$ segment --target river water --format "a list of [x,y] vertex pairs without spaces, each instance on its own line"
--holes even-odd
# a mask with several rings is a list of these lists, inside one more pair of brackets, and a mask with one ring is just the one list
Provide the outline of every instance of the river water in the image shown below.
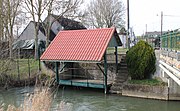
[[[136,98],[126,97],[115,95],[110,95],[112,94],[104,95],[103,90],[85,89],[79,89],[75,88],[65,87],[66,88],[61,88],[54,94],[54,98],[52,107],[51,111],[56,111],[62,101],[66,103],[63,111],[65,111],[68,109],[72,111],[180,111],[180,101],[164,101],[158,100],[144,99]],[[18,106],[23,103],[24,98],[27,92],[33,92],[34,88],[32,87],[27,87],[25,88],[14,88],[7,90],[0,89],[0,103],[4,103],[4,105],[11,104]]]

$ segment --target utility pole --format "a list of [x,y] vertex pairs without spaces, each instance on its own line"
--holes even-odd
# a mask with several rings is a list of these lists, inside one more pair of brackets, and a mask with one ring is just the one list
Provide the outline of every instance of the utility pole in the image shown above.
[[129,0],[127,0],[127,30],[128,42],[127,40],[128,44],[128,49],[130,49],[130,43],[129,30],[130,26],[129,13]]
[[161,40],[163,32],[163,12],[161,10],[161,37],[159,39],[159,45],[160,43],[159,47],[161,48],[161,44],[162,46],[161,41]]

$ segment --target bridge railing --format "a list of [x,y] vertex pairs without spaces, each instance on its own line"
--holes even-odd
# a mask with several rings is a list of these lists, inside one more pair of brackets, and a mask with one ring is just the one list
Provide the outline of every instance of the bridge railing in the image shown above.
[[177,30],[169,31],[167,32],[162,35],[162,37],[160,37],[161,41],[161,48],[164,48],[166,49],[177,50],[175,51],[179,50],[180,52],[180,29],[175,29]]

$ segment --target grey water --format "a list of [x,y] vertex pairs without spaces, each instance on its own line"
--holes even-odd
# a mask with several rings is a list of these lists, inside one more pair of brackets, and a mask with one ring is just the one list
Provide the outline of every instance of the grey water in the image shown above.
[[[65,109],[62,111],[67,111],[67,109],[71,110],[72,111],[180,111],[180,101],[165,101],[148,99],[144,99],[128,97],[124,97],[119,95],[114,95],[110,94],[104,95],[103,90],[87,89],[83,89],[67,87],[66,87],[58,89],[59,90],[54,93],[53,99],[53,104],[51,110],[54,111],[58,111],[58,107],[59,107],[61,102],[63,101],[66,105],[65,104]],[[0,89],[0,104],[9,105],[7,104],[12,104],[16,106],[20,106],[23,102],[27,92],[31,93],[35,89],[32,87],[23,87],[21,88],[14,88],[6,90]]]

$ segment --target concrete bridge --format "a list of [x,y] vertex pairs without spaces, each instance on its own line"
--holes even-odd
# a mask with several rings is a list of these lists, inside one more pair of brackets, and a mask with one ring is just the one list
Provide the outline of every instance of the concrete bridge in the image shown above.
[[155,76],[156,76],[160,77],[163,81],[168,83],[168,99],[171,100],[180,100],[180,67],[179,52],[176,52],[171,50],[167,50],[161,49],[160,51],[156,51],[157,61],[157,70]]

